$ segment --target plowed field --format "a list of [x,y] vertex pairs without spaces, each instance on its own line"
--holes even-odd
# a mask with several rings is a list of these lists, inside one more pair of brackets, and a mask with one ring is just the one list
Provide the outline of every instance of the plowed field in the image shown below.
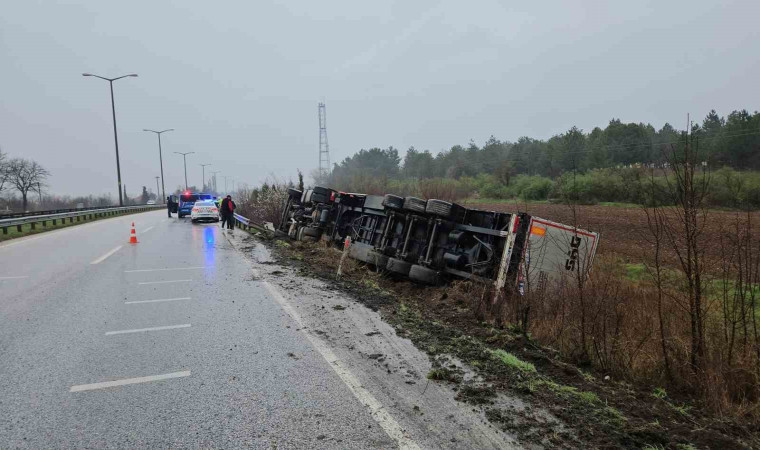
[[[601,234],[598,254],[617,255],[626,262],[633,263],[652,260],[654,246],[653,240],[647,224],[647,216],[641,208],[632,207],[598,206],[576,206],[574,211],[568,205],[539,203],[486,203],[468,202],[466,207],[506,212],[519,211],[557,222],[578,226]],[[746,222],[747,213],[711,210],[705,223],[705,227],[700,238],[709,257],[716,262],[721,255],[721,240],[728,238],[738,216]],[[760,212],[751,213],[755,239],[760,235]],[[676,264],[672,252],[668,252],[668,264]]]

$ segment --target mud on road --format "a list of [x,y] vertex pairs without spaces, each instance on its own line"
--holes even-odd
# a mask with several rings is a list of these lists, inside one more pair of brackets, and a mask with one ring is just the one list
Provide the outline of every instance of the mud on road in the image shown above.
[[[303,306],[318,311],[312,318],[318,324],[313,331],[346,350],[347,359],[358,355],[379,370],[373,379],[389,392],[397,391],[402,398],[419,398],[400,407],[413,416],[418,413],[431,414],[430,407],[451,408],[452,401],[475,415],[462,422],[445,414],[446,409],[440,409],[436,418],[428,426],[439,432],[449,423],[461,425],[454,448],[491,446],[495,436],[505,441],[500,446],[563,448],[675,448],[692,445],[702,448],[751,448],[760,445],[756,430],[747,430],[739,424],[720,421],[674,399],[653,397],[651,389],[638,387],[565,362],[550,348],[540,347],[517,330],[495,326],[478,318],[473,312],[489,292],[481,285],[461,280],[445,287],[423,287],[349,259],[344,264],[343,277],[337,279],[336,274],[341,252],[324,244],[281,241],[258,241],[246,237],[245,245],[254,256],[265,244],[272,259],[260,263],[271,267],[269,275],[280,280],[278,284],[300,300],[316,299]],[[344,330],[348,323],[358,324],[356,317],[346,321],[346,311],[361,316],[373,312],[372,326],[365,323],[352,331]],[[421,406],[420,402],[432,392],[435,388],[435,402]],[[303,279],[313,280],[309,291],[304,291]],[[498,434],[481,434],[487,429],[499,430]]]

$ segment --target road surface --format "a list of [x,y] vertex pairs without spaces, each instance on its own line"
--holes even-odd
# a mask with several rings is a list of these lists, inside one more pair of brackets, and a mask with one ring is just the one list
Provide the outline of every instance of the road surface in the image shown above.
[[[381,320],[378,315],[314,280],[304,279],[269,261],[268,252],[240,230],[224,231],[214,224],[192,224],[186,219],[168,219],[163,210],[114,218],[0,243],[0,448],[459,448],[502,448],[514,445],[513,439],[490,427],[479,412],[455,401],[450,387],[432,382],[425,390],[429,360]],[[127,244],[131,222],[135,222],[139,244]]]

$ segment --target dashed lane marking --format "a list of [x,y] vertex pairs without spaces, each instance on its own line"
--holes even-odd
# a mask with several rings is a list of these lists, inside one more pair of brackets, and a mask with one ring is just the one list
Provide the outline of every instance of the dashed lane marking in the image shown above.
[[122,245],[119,246],[111,250],[102,256],[91,262],[92,265],[98,264],[100,263],[115,253],[123,247]]
[[148,269],[141,269],[125,270],[125,273],[134,273],[145,272],[166,271],[187,270],[191,270],[204,269],[204,266],[193,266],[191,267],[166,268]]
[[154,331],[158,331],[191,327],[191,324],[183,324],[179,325],[175,325],[155,327],[136,329],[123,330],[106,332],[105,335],[112,335],[125,334],[145,332]]
[[191,371],[181,371],[179,372],[149,376],[123,379],[111,381],[71,386],[69,392],[79,392],[92,390],[103,389],[111,387],[150,382],[176,378],[187,377],[191,375]]
[[0,276],[0,280],[7,280],[22,279],[29,278],[29,276]]
[[153,226],[151,226],[141,231],[141,233],[145,233],[149,231],[155,227]]
[[139,282],[138,285],[162,284],[169,283],[188,282],[193,281],[189,279],[185,279],[183,280],[173,280],[161,281],[143,282]]
[[183,297],[179,298],[157,299],[152,300],[130,301],[123,302],[126,304],[134,304],[149,303],[168,302],[177,301],[188,300],[192,299],[189,297]]

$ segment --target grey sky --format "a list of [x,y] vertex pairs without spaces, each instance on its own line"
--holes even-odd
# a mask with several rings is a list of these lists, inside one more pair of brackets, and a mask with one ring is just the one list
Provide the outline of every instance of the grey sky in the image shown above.
[[284,1],[211,2],[207,1],[49,2],[4,0],[0,17],[0,145],[7,154],[36,159],[52,172],[50,191],[62,194],[117,193],[108,83],[80,76],[83,71],[111,77],[133,72],[140,74],[114,83],[123,180],[132,196],[144,185],[154,188],[159,171],[156,138],[142,129],[176,128],[164,138],[164,163],[167,189],[183,184],[182,159],[172,151],[197,152],[187,158],[190,184],[201,184],[201,162],[239,181],[257,183],[270,174],[293,178],[297,167],[309,173],[318,162],[317,102],[325,98],[332,160],[336,162],[362,148],[392,146],[405,150],[410,145],[435,152],[472,139],[481,144],[492,134],[501,140],[515,140],[522,135],[545,138],[576,125],[585,130],[605,125],[611,117],[661,126],[667,121],[683,129],[687,111],[699,120],[713,107],[724,115],[734,109],[758,109],[760,70],[760,1],[547,2],[453,1],[436,2]]

